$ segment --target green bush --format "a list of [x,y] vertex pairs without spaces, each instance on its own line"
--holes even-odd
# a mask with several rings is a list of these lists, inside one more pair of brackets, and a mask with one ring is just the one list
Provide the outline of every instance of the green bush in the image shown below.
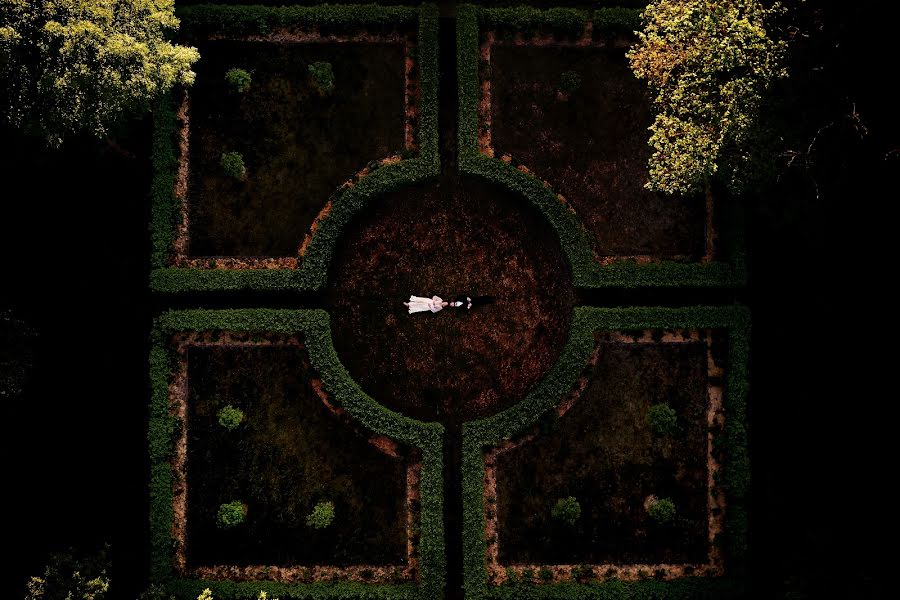
[[570,70],[562,73],[560,79],[560,89],[567,93],[573,93],[582,87],[582,77],[575,71]]
[[248,71],[238,68],[231,68],[226,72],[225,77],[226,82],[233,91],[240,93],[244,93],[250,89],[252,80],[251,75]]
[[669,498],[660,498],[651,502],[647,510],[650,517],[658,523],[663,524],[671,523],[674,519],[676,514],[675,504]]
[[138,596],[138,600],[177,600],[174,594],[173,594],[162,585],[153,583]]
[[541,580],[546,582],[553,580],[553,572],[550,568],[546,567],[541,567],[539,570],[538,575]]
[[110,580],[107,574],[110,567],[107,546],[96,554],[84,556],[72,551],[51,555],[42,575],[30,577],[26,585],[25,600],[103,600],[108,592]]
[[324,501],[318,503],[307,517],[306,522],[307,526],[313,527],[317,529],[322,529],[328,527],[333,521],[335,515],[333,502],[329,501]]
[[226,429],[230,431],[235,429],[244,420],[245,416],[243,411],[231,405],[227,405],[218,411],[217,415],[219,424]]
[[558,499],[551,511],[552,517],[557,520],[562,521],[571,525],[575,524],[581,514],[581,507],[575,497],[569,496],[570,497]]
[[217,513],[217,524],[220,528],[225,529],[233,528],[244,522],[247,511],[246,505],[239,501],[234,501],[221,504]]
[[237,179],[241,179],[245,176],[246,170],[242,154],[238,152],[228,152],[222,154],[220,160],[220,165],[224,173],[228,176]]
[[652,429],[656,434],[663,435],[673,435],[677,430],[677,413],[667,404],[661,403],[650,406],[647,415],[647,419]]
[[313,87],[316,89],[321,96],[328,96],[334,91],[335,85],[335,79],[333,69],[331,63],[323,61],[319,61],[309,65],[308,69]]

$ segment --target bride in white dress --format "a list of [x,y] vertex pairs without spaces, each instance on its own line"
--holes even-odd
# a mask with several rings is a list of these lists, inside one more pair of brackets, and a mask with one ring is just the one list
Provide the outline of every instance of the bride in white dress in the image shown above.
[[434,296],[430,298],[414,296],[410,296],[409,301],[402,303],[409,308],[409,314],[428,311],[435,313],[441,310],[449,304],[448,302],[444,301],[438,296]]

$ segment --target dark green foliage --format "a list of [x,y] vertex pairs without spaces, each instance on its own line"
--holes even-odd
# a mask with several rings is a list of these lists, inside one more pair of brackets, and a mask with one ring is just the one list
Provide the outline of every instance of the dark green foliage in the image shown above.
[[536,585],[523,582],[484,590],[483,594],[476,596],[466,595],[467,600],[471,597],[494,600],[683,600],[713,599],[720,600],[746,598],[746,593],[741,583],[734,580],[689,577],[670,581],[648,579],[632,582],[625,582],[613,579],[598,583],[580,584],[571,582]]
[[174,189],[178,165],[177,150],[177,123],[173,95],[166,95],[161,98],[154,108],[154,127],[152,157],[154,175],[151,190],[151,201],[152,211],[150,228],[152,245],[151,263],[153,267],[163,267],[168,264],[180,219],[178,200],[174,193]]
[[648,514],[653,520],[660,524],[666,524],[670,523],[675,519],[676,513],[676,508],[671,499],[665,498],[659,498],[661,499],[656,499],[648,506]]
[[311,513],[307,516],[306,525],[318,529],[322,529],[327,527],[333,522],[335,515],[333,502],[328,501],[324,501],[316,504]]
[[227,503],[220,504],[217,514],[217,525],[221,528],[226,529],[235,527],[244,522],[247,509],[246,505],[239,501],[234,501]]
[[[238,310],[193,310],[168,312],[158,318],[151,337],[150,376],[152,389],[149,440],[151,464],[151,495],[150,520],[152,552],[151,575],[154,582],[170,584],[180,598],[196,597],[205,587],[211,588],[217,600],[236,600],[257,595],[263,589],[271,596],[286,599],[348,598],[396,600],[439,597],[444,585],[445,566],[443,522],[443,428],[440,424],[415,421],[384,408],[360,389],[340,362],[332,344],[328,314],[321,310],[242,309]],[[312,366],[319,373],[325,390],[334,401],[365,428],[422,450],[422,468],[420,484],[421,507],[419,529],[420,585],[371,585],[352,583],[285,584],[270,582],[235,583],[174,579],[172,563],[173,541],[171,528],[174,516],[172,508],[172,472],[169,460],[174,451],[175,420],[169,412],[168,384],[177,362],[166,341],[171,334],[180,331],[221,331],[284,334],[303,333]]]
[[210,5],[178,6],[176,13],[182,20],[181,29],[186,35],[198,37],[213,34],[235,35],[248,34],[267,34],[278,28],[306,28],[318,26],[333,28],[368,28],[376,30],[392,31],[414,23],[418,14],[418,8],[406,6],[381,6],[374,4],[343,5],[285,6],[275,7],[256,5]]
[[667,404],[655,404],[650,407],[647,414],[648,421],[653,431],[660,435],[673,435],[677,430],[677,413]]
[[250,89],[252,80],[251,75],[248,71],[238,68],[232,68],[227,71],[225,75],[225,79],[231,89],[239,93],[243,93]]
[[246,170],[242,154],[238,152],[228,152],[222,154],[220,160],[220,165],[224,173],[228,176],[237,179],[241,179],[246,175]]
[[176,600],[175,596],[163,586],[158,584],[152,584],[138,596],[138,600]]
[[333,69],[331,63],[324,61],[318,61],[308,66],[310,78],[313,86],[321,96],[328,96],[334,91],[335,85],[335,81]]
[[[728,246],[723,253],[731,262],[716,261],[704,263],[664,260],[657,263],[639,264],[632,261],[618,261],[602,267],[596,262],[588,236],[576,215],[565,207],[553,189],[535,177],[520,171],[512,165],[483,155],[478,151],[479,117],[478,108],[481,97],[479,74],[479,37],[481,29],[504,28],[511,31],[528,31],[540,28],[554,30],[564,34],[578,32],[589,17],[588,13],[571,9],[553,9],[545,11],[530,7],[508,8],[485,8],[469,5],[459,5],[457,13],[457,64],[459,119],[458,126],[459,166],[462,173],[474,175],[517,191],[541,211],[555,229],[571,266],[574,286],[586,289],[664,287],[740,287],[746,284],[742,228],[742,213],[739,206],[730,207],[733,214],[726,215],[721,237]],[[640,24],[639,9],[599,8],[593,14],[595,33],[619,33],[636,29]]]
[[244,419],[245,415],[243,411],[231,405],[228,405],[219,410],[217,416],[219,424],[227,430],[233,430],[239,426]]
[[553,572],[550,568],[546,567],[542,567],[539,569],[538,576],[542,581],[551,581],[553,578]]
[[654,329],[727,329],[729,350],[726,389],[724,404],[726,419],[724,446],[726,455],[724,487],[729,508],[726,514],[727,560],[741,560],[746,554],[746,499],[749,482],[749,463],[746,446],[746,404],[748,392],[749,313],[741,307],[714,307],[698,306],[687,308],[603,308],[579,307],[575,309],[569,340],[548,376],[520,403],[489,418],[463,424],[463,442],[464,578],[467,598],[557,598],[561,600],[573,598],[686,598],[707,597],[715,592],[717,597],[724,597],[740,588],[740,584],[723,580],[689,578],[668,582],[653,581],[627,583],[612,581],[586,585],[570,583],[540,586],[539,595],[518,586],[488,588],[484,558],[486,552],[483,485],[484,473],[483,448],[497,445],[527,430],[569,393],[594,348],[594,332]]
[[595,30],[612,33],[632,33],[641,26],[641,21],[640,9],[619,7],[602,7],[595,10],[593,14],[593,25]]
[[586,25],[590,18],[590,13],[583,10],[568,8],[557,8],[543,9],[526,6],[519,6],[512,8],[480,8],[478,14],[479,19],[487,29],[505,29],[528,32],[545,31],[573,36],[580,36],[584,31]]
[[375,585],[363,582],[353,582],[293,584],[270,581],[253,581],[241,582],[182,579],[173,583],[172,588],[176,593],[179,600],[195,600],[203,590],[209,588],[212,592],[214,600],[257,600],[260,591],[266,591],[268,599],[291,600],[420,600],[426,597],[421,595],[421,590],[415,584],[385,585]]
[[562,73],[560,77],[560,89],[567,93],[573,93],[580,89],[582,82],[581,76],[577,72],[569,70]]
[[568,524],[574,526],[581,514],[581,508],[579,503],[575,497],[559,498],[551,510],[552,517],[557,520]]

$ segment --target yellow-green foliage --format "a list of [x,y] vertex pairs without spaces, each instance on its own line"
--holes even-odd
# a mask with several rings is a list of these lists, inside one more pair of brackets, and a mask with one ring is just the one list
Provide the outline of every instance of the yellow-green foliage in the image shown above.
[[108,593],[110,582],[107,572],[109,565],[106,550],[102,550],[99,554],[85,557],[69,553],[52,554],[41,576],[32,576],[26,584],[25,600],[52,600],[65,598],[67,600],[103,600]]
[[[214,597],[210,588],[205,588],[198,597],[197,600],[214,600]],[[261,590],[258,595],[257,600],[279,600],[276,598],[269,599],[266,591]]]
[[701,191],[713,177],[719,178],[733,191],[743,190],[753,170],[753,152],[759,133],[758,119],[761,105],[772,82],[787,75],[783,60],[786,43],[772,38],[766,24],[779,8],[765,8],[756,0],[654,0],[643,12],[644,30],[639,33],[639,41],[627,54],[636,77],[646,80],[655,95],[656,118],[651,128],[650,144],[654,151],[649,162],[649,189],[680,194]]
[[196,49],[170,43],[167,38],[180,24],[174,13],[174,0],[0,0],[0,82],[3,105],[0,109],[7,120],[16,126],[37,127],[51,145],[59,145],[68,134],[86,131],[100,137],[107,135],[110,125],[124,113],[147,108],[150,101],[178,84],[190,85],[195,78],[191,66],[200,57]]

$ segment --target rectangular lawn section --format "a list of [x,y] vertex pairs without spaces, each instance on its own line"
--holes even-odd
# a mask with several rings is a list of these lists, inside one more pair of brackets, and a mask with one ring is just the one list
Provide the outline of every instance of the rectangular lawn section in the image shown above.
[[[313,565],[345,566],[358,565],[405,565],[407,557],[407,531],[406,489],[408,456],[390,456],[376,447],[324,403],[314,386],[316,377],[301,343],[286,344],[282,341],[273,345],[204,345],[187,347],[187,567],[267,565],[276,566]],[[217,512],[221,504],[236,501],[246,504],[246,522],[226,530],[217,526]],[[322,530],[306,525],[307,516],[318,502],[334,502],[334,521]],[[219,424],[218,412],[228,405],[240,409],[246,417],[233,431]]]
[[[212,40],[199,43],[202,58],[197,65],[197,80],[190,92],[189,109],[188,257],[296,257],[311,224],[338,187],[371,162],[405,151],[406,56],[404,42],[354,43],[307,43],[235,40]],[[310,78],[309,65],[322,61],[330,63],[334,74],[334,91],[321,95]],[[243,179],[227,176],[220,165],[222,153],[239,152],[243,157],[247,175]],[[242,94],[229,88],[224,75],[232,67],[249,71],[252,80],[249,89]]]
[[[703,338],[669,343],[602,333],[591,365],[584,375],[585,389],[561,417],[555,412],[541,423],[534,439],[497,454],[496,465],[500,563],[540,565],[605,564],[621,565],[706,564],[710,559],[708,429],[710,373],[708,363],[714,360]],[[663,435],[654,431],[647,416],[651,405],[665,404],[677,414],[676,432]],[[648,515],[647,502],[652,498],[669,498],[677,508],[674,522],[660,525]],[[580,515],[573,525],[552,517],[551,510],[558,499],[572,496],[580,503]]]
[[[646,190],[649,126],[653,120],[646,86],[632,75],[625,57],[626,48],[616,44],[596,45],[518,44],[488,41],[489,65],[482,64],[482,79],[489,78],[490,115],[489,139],[496,157],[507,155],[549,183],[572,204],[592,238],[598,257],[645,257],[699,260],[707,251],[705,198],[668,197]],[[566,80],[576,81],[567,91]]]

